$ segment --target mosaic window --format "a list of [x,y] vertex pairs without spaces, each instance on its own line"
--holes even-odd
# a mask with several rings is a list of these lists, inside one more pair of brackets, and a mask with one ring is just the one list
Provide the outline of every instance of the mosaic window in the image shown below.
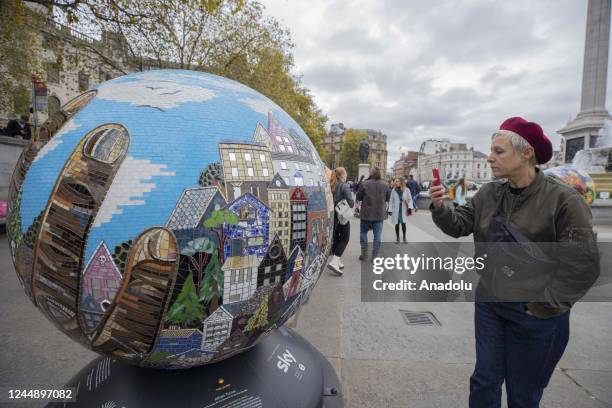
[[240,220],[245,221],[251,220],[255,220],[256,218],[256,209],[251,205],[246,205],[240,208]]
[[149,252],[152,256],[154,258],[158,260],[167,262],[170,261],[174,261],[176,258],[176,254],[174,251],[169,232],[165,230],[160,229],[148,237],[148,246]]
[[244,239],[240,238],[235,238],[231,240],[231,256],[241,256],[243,252],[245,247],[245,243]]
[[229,154],[229,160],[232,161],[236,161],[236,157],[235,153],[231,152]]
[[115,124],[104,125],[93,130],[86,136],[86,142],[83,148],[83,154],[88,157],[103,163],[111,164],[124,155],[127,151],[129,140],[129,136],[127,131],[123,126]]

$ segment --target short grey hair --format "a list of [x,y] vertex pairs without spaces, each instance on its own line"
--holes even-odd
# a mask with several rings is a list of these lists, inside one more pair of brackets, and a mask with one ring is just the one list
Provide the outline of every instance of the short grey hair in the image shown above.
[[538,163],[535,154],[535,150],[528,141],[513,131],[501,129],[492,134],[491,140],[493,140],[497,137],[502,136],[508,137],[510,141],[512,147],[515,152],[522,152],[528,148],[533,148],[534,152],[530,160],[530,164],[534,166]]

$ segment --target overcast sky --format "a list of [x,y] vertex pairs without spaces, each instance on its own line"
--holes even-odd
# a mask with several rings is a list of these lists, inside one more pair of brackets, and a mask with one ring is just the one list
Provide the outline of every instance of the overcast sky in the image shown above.
[[[318,105],[329,118],[328,124],[342,122],[348,127],[378,129],[388,135],[389,166],[399,157],[400,151],[417,150],[424,139],[447,137],[456,142],[464,142],[484,152],[488,152],[490,135],[506,117],[518,115],[539,123],[552,140],[555,150],[559,149],[560,137],[556,132],[579,112],[587,0],[464,0],[458,1],[392,0],[262,0],[269,13],[291,31],[297,73],[303,75],[303,84],[310,89]],[[608,80],[607,105],[609,109],[611,85]]]

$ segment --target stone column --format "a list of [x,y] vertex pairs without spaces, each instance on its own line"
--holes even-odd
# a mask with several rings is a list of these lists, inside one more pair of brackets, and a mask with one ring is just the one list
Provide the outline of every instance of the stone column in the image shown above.
[[583,72],[581,107],[581,113],[600,111],[605,111],[605,105],[607,78],[611,4],[610,0],[589,0],[588,5]]
[[589,0],[588,4],[583,71],[581,102],[581,109],[576,117],[557,132],[563,137],[562,144],[563,157],[565,162],[570,163],[577,152],[581,150],[596,147],[600,136],[600,131],[611,118],[605,107],[608,64],[608,54],[610,27],[611,7],[612,0]]

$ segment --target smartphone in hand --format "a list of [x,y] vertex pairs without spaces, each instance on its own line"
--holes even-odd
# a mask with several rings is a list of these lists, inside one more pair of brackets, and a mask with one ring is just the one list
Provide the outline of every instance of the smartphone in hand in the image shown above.
[[441,184],[439,173],[439,171],[437,167],[435,167],[432,169],[433,177],[432,186],[436,186]]

